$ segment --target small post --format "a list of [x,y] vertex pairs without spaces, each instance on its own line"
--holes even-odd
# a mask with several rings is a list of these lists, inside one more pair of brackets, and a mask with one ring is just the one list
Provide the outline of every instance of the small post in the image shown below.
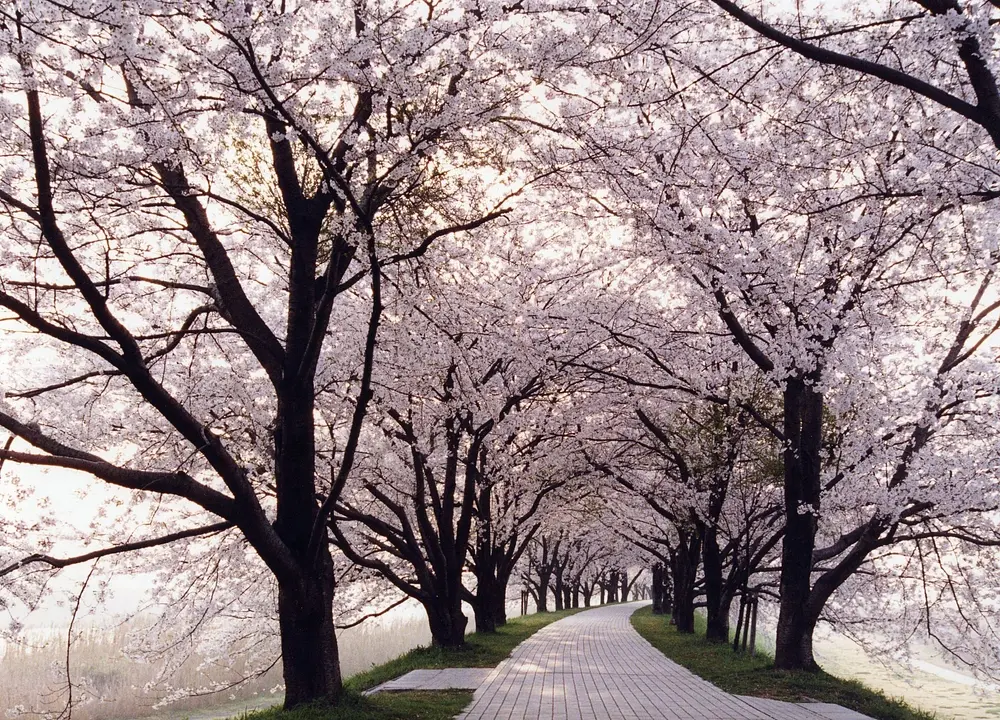
[[752,594],[748,596],[747,602],[747,606],[744,621],[744,625],[742,633],[741,652],[746,653],[748,649],[749,631],[750,631],[753,596]]
[[747,601],[745,593],[740,595],[740,602],[738,616],[735,631],[735,636],[733,642],[733,652],[739,652],[743,624]]
[[755,656],[756,652],[756,632],[758,608],[759,599],[756,592],[752,595],[751,613],[750,636],[749,644],[751,657]]
[[528,590],[521,590],[521,615],[523,616],[527,614],[529,595]]

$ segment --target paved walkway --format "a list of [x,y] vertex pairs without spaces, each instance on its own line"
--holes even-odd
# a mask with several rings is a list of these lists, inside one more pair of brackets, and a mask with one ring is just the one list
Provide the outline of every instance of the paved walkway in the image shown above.
[[757,720],[863,720],[867,717],[832,704],[804,705],[763,701],[729,695],[666,658],[633,629],[628,618],[642,603],[601,607],[574,615],[543,628],[515,649],[511,656],[495,668],[475,694],[473,702],[457,720]]

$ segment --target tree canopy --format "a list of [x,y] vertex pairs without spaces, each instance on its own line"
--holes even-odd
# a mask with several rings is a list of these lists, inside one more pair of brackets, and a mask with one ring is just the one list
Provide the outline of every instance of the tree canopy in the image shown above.
[[[655,598],[670,588],[673,614],[692,630],[695,601],[706,604],[711,638],[728,641],[731,609],[762,597],[778,608],[776,665],[814,670],[812,639],[817,623],[892,626],[891,642],[933,641],[982,676],[1000,668],[1000,461],[998,237],[1000,102],[995,66],[1000,3],[974,0],[844,3],[706,0],[648,3],[320,1],[241,3],[164,0],[116,3],[32,1],[0,9],[0,258],[0,353],[6,365],[0,407],[0,606],[19,619],[61,568],[116,560],[131,572],[158,569],[174,615],[194,628],[239,606],[242,623],[221,622],[216,632],[236,632],[263,668],[280,654],[288,706],[342,696],[335,625],[385,594],[424,606],[437,645],[462,644],[469,602],[482,630],[504,624],[508,588],[520,583],[546,609],[551,585],[557,606],[628,594],[642,567],[652,571]],[[47,505],[66,473],[76,473],[101,503],[82,503],[78,518]]]

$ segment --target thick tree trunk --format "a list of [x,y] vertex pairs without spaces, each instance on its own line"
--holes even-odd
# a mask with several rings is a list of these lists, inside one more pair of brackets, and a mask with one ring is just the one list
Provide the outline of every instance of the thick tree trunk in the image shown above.
[[463,646],[465,642],[465,633],[468,621],[461,609],[461,602],[437,605],[430,603],[423,603],[427,614],[431,632],[433,646],[454,648]]
[[497,578],[483,577],[477,580],[476,602],[474,606],[474,613],[476,624],[476,631],[491,633],[506,624],[506,585],[501,585]]
[[491,612],[494,624],[498,628],[507,624],[507,599],[506,601],[507,592],[506,583],[503,587],[498,587],[491,599]]
[[334,703],[342,696],[342,680],[332,610],[334,587],[332,564],[328,550],[324,547],[321,551],[321,572],[305,587],[298,585],[289,587],[279,584],[278,606],[285,694],[284,707],[288,709],[303,704],[319,701]]
[[315,550],[310,548],[313,525],[318,514],[315,479],[314,396],[312,384],[309,378],[289,378],[279,394],[277,430],[275,434],[276,514],[274,529],[296,559],[300,569],[295,579],[278,580],[278,614],[285,688],[285,709],[317,701],[335,703],[343,691],[332,609],[335,586],[333,562],[325,541]]
[[538,574],[539,578],[538,589],[538,593],[536,599],[536,612],[548,612],[548,590],[551,577],[551,573],[539,571]]
[[700,539],[696,533],[680,532],[680,545],[675,555],[673,574],[674,582],[674,599],[672,613],[678,632],[689,634],[694,633],[694,589],[700,551]]
[[480,606],[474,607],[475,631],[478,633],[495,633],[498,629],[492,613]]
[[812,560],[817,526],[816,515],[819,511],[823,397],[815,389],[815,385],[802,378],[787,379],[784,395],[784,429],[786,440],[784,455],[784,497],[786,530],[783,540],[779,614],[775,652],[775,667],[780,669],[819,670],[812,653],[811,629],[807,609],[811,587]]
[[[811,621],[805,614],[795,615],[792,619],[784,618],[784,626],[779,616],[778,635],[782,640],[780,648],[776,646],[776,650],[780,649],[783,661],[779,669],[790,669],[816,671],[820,669],[813,656],[813,635],[815,628],[815,622]],[[777,663],[777,652],[775,666],[779,667]]]
[[629,594],[631,586],[628,579],[628,570],[623,570],[620,578],[621,594],[621,602],[628,602],[629,598]]
[[721,553],[718,544],[716,529],[707,525],[703,530],[703,543],[702,558],[707,608],[707,623],[706,638],[709,642],[726,643],[729,639],[729,613],[731,598],[725,595]]
[[473,608],[476,627],[476,632],[489,633],[495,632],[497,628],[493,604],[493,597],[496,591],[491,577],[486,576],[477,578],[476,601]]
[[564,609],[563,574],[561,568],[557,568],[555,572],[554,594],[555,604],[555,610],[560,611]]
[[651,587],[652,603],[652,610],[653,614],[660,615],[666,614],[667,610],[665,602],[664,567],[661,563],[655,563],[652,569],[652,583]]

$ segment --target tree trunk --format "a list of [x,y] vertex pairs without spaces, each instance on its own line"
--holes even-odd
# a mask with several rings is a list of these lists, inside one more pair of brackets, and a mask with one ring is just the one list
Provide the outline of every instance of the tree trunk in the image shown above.
[[551,573],[539,570],[538,574],[539,578],[538,587],[538,593],[536,599],[536,612],[548,612],[548,590],[551,577]]
[[674,580],[674,599],[672,613],[678,632],[689,634],[694,633],[694,588],[700,552],[700,540],[697,534],[684,531],[680,533],[680,543],[675,556],[673,576]]
[[327,547],[322,547],[321,570],[306,588],[299,585],[288,587],[279,583],[278,608],[285,695],[284,708],[289,709],[299,705],[319,701],[334,703],[341,697],[343,689],[332,609],[334,590],[334,577],[331,560]]
[[664,566],[660,563],[654,563],[652,570],[652,583],[651,587],[652,601],[652,612],[656,615],[662,615],[666,613],[664,579]]
[[506,601],[507,589],[506,584],[501,587],[498,587],[491,598],[491,608],[494,625],[498,628],[506,625],[507,621]]
[[478,579],[474,612],[477,632],[484,632],[491,633],[506,624],[506,585],[494,577],[484,577]]
[[489,633],[495,632],[497,627],[494,604],[494,596],[496,592],[495,584],[490,576],[485,574],[477,578],[476,601],[473,607],[476,626],[476,632]]
[[797,377],[787,380],[784,395],[784,429],[786,440],[784,455],[784,497],[786,530],[783,540],[779,614],[775,652],[775,668],[818,671],[812,652],[811,628],[806,607],[810,596],[812,563],[817,523],[815,514],[819,511],[823,397],[814,389],[815,385]]
[[294,579],[278,580],[278,613],[285,687],[285,709],[317,701],[335,703],[343,693],[337,643],[332,612],[335,584],[333,561],[325,541],[317,548],[313,558],[310,546],[313,525],[318,513],[315,478],[314,395],[311,379],[298,377],[288,380],[279,393],[277,428],[275,435],[276,517],[273,528],[295,557],[300,570]]
[[431,632],[433,646],[454,648],[463,646],[465,642],[465,632],[468,620],[461,610],[461,603],[454,604],[450,603],[439,605],[424,602],[424,606],[427,614]]
[[[813,656],[813,633],[816,625],[804,613],[791,618],[784,618],[785,625],[779,616],[778,634],[784,644],[775,647],[781,651],[783,662],[779,669],[790,669],[816,671],[820,669]],[[775,666],[779,667],[777,663],[777,652]]]
[[727,643],[729,639],[729,620],[730,598],[725,597],[722,560],[717,538],[717,530],[710,526],[703,526],[703,541],[702,558],[707,607],[707,622],[706,639],[710,642]]
[[555,574],[554,594],[555,602],[555,610],[560,611],[564,609],[563,600],[564,600],[563,583],[563,573],[561,568],[557,567]]

